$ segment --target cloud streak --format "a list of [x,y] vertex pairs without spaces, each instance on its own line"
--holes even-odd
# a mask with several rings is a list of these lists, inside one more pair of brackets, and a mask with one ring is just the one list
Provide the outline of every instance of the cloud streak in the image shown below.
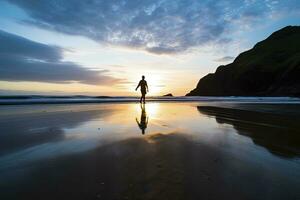
[[226,56],[219,58],[214,61],[218,62],[226,62],[233,61],[235,57],[229,56]]
[[63,49],[59,47],[47,45],[29,40],[25,38],[12,34],[0,30],[0,80],[5,81],[31,81],[55,83],[68,83],[77,82],[85,84],[98,85],[106,85],[115,84],[123,81],[107,75],[106,76],[107,70],[99,70],[97,71],[84,68],[76,63],[61,61],[62,57]]
[[255,22],[261,18],[283,10],[292,10],[299,9],[299,3],[295,0],[238,0],[234,1],[224,0],[129,0],[107,0],[73,1],[67,0],[55,1],[43,0],[39,1],[31,0],[7,0],[21,8],[32,18],[27,23],[48,29],[68,34],[84,36],[99,42],[102,44],[112,45],[144,50],[156,54],[170,54],[182,52],[197,47],[212,43],[216,44],[226,41],[230,41],[230,36],[233,22],[240,22],[250,24]]

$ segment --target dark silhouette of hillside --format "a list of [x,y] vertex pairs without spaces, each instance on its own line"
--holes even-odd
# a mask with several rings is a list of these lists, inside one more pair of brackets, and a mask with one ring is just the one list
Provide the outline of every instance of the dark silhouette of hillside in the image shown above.
[[200,79],[196,88],[185,96],[300,96],[300,26],[288,26],[273,33],[266,39],[258,43],[251,49],[240,54],[231,64],[219,66],[215,72],[207,75]]

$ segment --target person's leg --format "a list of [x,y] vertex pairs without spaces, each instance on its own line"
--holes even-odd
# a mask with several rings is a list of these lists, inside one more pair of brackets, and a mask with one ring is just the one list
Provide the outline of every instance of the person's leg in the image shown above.
[[142,103],[143,95],[143,93],[140,98],[140,103]]
[[142,96],[143,97],[143,101],[145,104],[145,94],[144,92]]

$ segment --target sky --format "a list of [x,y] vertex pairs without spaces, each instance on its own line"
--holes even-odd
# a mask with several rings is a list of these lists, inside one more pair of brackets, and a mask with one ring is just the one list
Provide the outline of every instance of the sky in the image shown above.
[[89,95],[134,96],[139,95],[135,88],[142,75],[145,75],[149,86],[149,95],[153,96],[171,93],[177,96],[183,96],[195,87],[200,78],[215,71],[218,66],[230,63],[242,52],[251,48],[258,42],[266,38],[273,32],[289,25],[300,25],[300,0],[84,0],[0,0],[0,95],[32,94],[51,95]]

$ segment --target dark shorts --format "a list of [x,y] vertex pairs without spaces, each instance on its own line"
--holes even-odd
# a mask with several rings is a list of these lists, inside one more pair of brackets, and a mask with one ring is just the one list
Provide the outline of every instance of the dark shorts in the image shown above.
[[144,95],[147,93],[146,90],[141,90],[141,93]]

